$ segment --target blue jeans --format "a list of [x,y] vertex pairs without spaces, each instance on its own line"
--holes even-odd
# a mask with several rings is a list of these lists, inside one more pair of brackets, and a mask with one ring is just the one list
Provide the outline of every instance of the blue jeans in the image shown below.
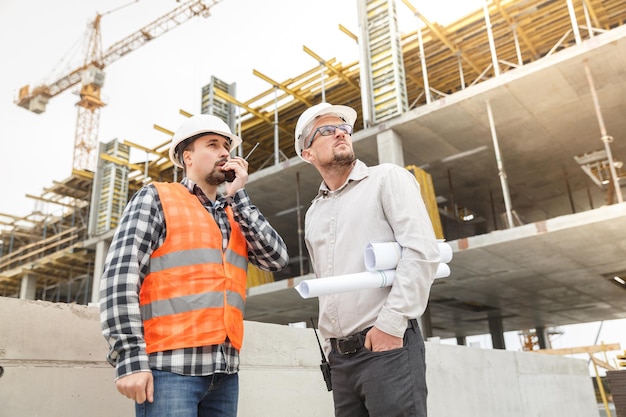
[[136,404],[136,417],[236,417],[237,413],[239,387],[238,374],[217,374],[205,376],[185,376],[163,371],[153,370],[154,384],[154,403],[145,402],[141,404]]

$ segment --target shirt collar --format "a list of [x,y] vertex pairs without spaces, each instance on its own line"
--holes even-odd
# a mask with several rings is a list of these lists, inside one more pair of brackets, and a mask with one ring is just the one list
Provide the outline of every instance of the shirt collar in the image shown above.
[[[360,181],[368,176],[368,168],[366,164],[361,161],[357,159],[345,183],[334,192],[340,191],[346,187],[350,182],[355,181]],[[331,192],[323,180],[319,188],[317,197],[324,196]]]
[[211,205],[216,208],[223,208],[227,203],[225,197],[218,193],[215,202],[211,201],[204,193],[200,187],[193,181],[187,177],[185,177],[181,180],[181,184],[187,188],[190,193],[195,195],[203,205]]

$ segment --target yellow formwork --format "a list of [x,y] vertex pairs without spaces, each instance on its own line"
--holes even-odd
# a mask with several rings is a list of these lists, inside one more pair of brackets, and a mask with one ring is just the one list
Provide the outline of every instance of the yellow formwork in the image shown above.
[[268,271],[264,271],[253,265],[249,263],[248,266],[247,278],[246,283],[246,287],[249,288],[268,283],[274,282],[274,278],[273,273]]
[[439,214],[433,182],[430,174],[414,165],[410,165],[405,168],[410,171],[411,171],[420,185],[420,190],[432,223],[435,234],[438,239],[444,239],[442,224]]

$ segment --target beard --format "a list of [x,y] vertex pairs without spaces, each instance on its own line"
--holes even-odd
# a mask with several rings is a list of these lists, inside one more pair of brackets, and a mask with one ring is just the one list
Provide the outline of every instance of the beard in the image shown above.
[[205,180],[208,184],[217,186],[225,182],[225,176],[223,171],[222,170],[214,169],[206,175]]
[[225,171],[222,170],[220,164],[227,161],[221,160],[216,163],[214,169],[206,175],[205,180],[208,184],[218,186],[225,182]]
[[344,166],[350,166],[356,159],[354,151],[350,148],[349,150],[334,152],[331,160],[328,165],[339,167]]

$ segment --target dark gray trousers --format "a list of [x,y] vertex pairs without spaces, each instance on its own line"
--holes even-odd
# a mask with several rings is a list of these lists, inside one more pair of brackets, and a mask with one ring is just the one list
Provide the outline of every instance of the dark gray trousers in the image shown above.
[[[328,356],[331,369],[335,417],[427,417],[427,390],[425,372],[425,344],[418,326],[412,326],[407,329],[404,338],[404,347],[384,352],[372,352],[362,347],[354,353],[343,355],[334,351]],[[366,331],[359,336],[364,340]]]

